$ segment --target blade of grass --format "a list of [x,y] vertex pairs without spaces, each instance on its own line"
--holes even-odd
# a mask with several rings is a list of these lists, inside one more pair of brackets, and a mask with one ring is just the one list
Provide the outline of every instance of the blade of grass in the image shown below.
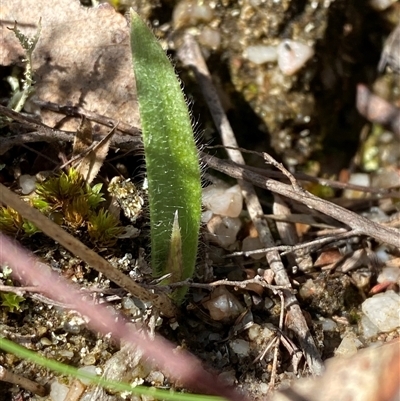
[[224,401],[225,399],[220,397],[182,393],[173,393],[167,390],[153,388],[142,386],[138,386],[134,387],[127,383],[108,380],[85,371],[81,371],[73,367],[47,358],[33,351],[27,349],[7,339],[0,337],[0,348],[7,352],[14,354],[25,360],[29,360],[36,364],[58,373],[71,376],[76,378],[89,380],[93,384],[95,384],[111,390],[122,392],[129,392],[133,394],[151,396],[160,400],[183,401]]
[[[135,12],[131,10],[131,43],[133,63],[142,129],[147,172],[151,227],[151,253],[153,274],[158,277],[170,273],[177,279],[176,271],[172,272],[168,265],[169,255],[174,252],[171,237],[175,213],[178,210],[178,221],[181,232],[181,240],[182,263],[174,265],[183,267],[178,280],[183,280],[193,275],[196,260],[201,211],[201,188],[199,159],[187,106],[178,80],[169,60],[151,31]],[[173,296],[178,302],[182,300],[186,289],[180,289]]]

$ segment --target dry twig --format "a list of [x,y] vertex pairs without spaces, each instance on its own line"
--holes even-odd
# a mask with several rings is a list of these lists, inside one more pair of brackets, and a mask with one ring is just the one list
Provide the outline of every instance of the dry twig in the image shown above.
[[[301,181],[316,183],[320,185],[345,190],[343,189],[348,189],[377,195],[378,197],[362,199],[363,201],[368,200],[382,199],[391,196],[400,196],[400,195],[391,188],[376,188],[369,186],[363,186],[350,183],[342,182],[321,177],[312,176],[303,172],[296,172],[292,174],[296,180]],[[245,168],[265,177],[277,179],[284,182],[287,180],[287,176],[280,171],[271,170],[271,169],[255,167],[249,165]],[[207,149],[218,149],[218,148],[238,150],[244,153],[253,154],[258,156],[264,158],[263,154],[259,152],[238,147],[230,147],[219,145],[207,146]],[[217,180],[214,176],[211,180]]]
[[[279,346],[281,342],[281,335],[278,335],[277,338],[278,339],[275,345],[274,346],[274,351],[273,362],[270,381],[269,386],[269,391],[273,390],[275,386],[278,357]],[[280,331],[283,331],[284,314],[285,304],[285,300],[282,292],[280,290],[278,293],[281,301],[281,309],[279,323],[279,327]]]
[[334,241],[342,241],[354,235],[352,232],[342,232],[331,236],[320,238],[316,240],[310,241],[304,243],[291,246],[289,245],[281,245],[268,248],[262,248],[252,251],[240,251],[236,252],[226,255],[226,257],[245,256],[249,256],[253,254],[257,254],[264,253],[269,250],[275,250],[281,252],[282,256],[292,252],[300,251],[301,249],[301,254],[306,254],[311,253],[312,249],[319,248]]
[[45,387],[37,383],[26,378],[11,372],[0,365],[0,380],[6,382],[18,385],[27,390],[42,397],[47,396],[48,392]]
[[202,159],[208,166],[216,170],[224,173],[234,178],[242,180],[246,180],[257,186],[279,194],[296,201],[336,219],[352,229],[353,235],[366,235],[398,248],[400,247],[400,234],[399,230],[379,224],[342,207],[334,204],[326,200],[319,198],[304,190],[296,190],[290,185],[266,178],[258,174],[249,171],[241,164],[234,163],[216,158],[202,152]]
[[[209,283],[191,283],[187,281],[177,282],[169,284],[165,287],[169,287],[173,288],[177,287],[186,286],[193,288],[199,288],[211,290],[218,286],[231,286],[239,288],[246,289],[249,284],[257,284],[263,287],[272,290],[275,294],[277,290],[293,290],[288,286],[281,286],[271,285],[266,282],[262,277],[258,276],[251,279],[241,281],[219,280]],[[157,288],[161,288],[158,285]]]
[[[0,114],[9,118],[19,123],[31,131],[31,132],[20,134],[13,136],[0,138],[0,155],[5,153],[14,146],[20,146],[28,143],[41,142],[46,142],[50,143],[58,141],[69,142],[73,142],[75,137],[75,133],[71,132],[54,129],[33,118],[17,112],[0,105]],[[118,148],[125,150],[142,149],[143,147],[142,142],[137,130],[129,129],[125,129],[125,124],[122,129],[120,124],[118,127],[118,135],[114,135],[111,141],[112,146]],[[118,123],[117,121],[104,117],[108,122]],[[110,124],[106,124],[107,128]]]
[[[276,225],[280,237],[283,243],[287,245],[295,245],[299,243],[299,238],[296,231],[294,224],[286,222],[277,222]],[[311,269],[313,264],[312,260],[310,255],[305,253],[298,250],[287,254],[288,260],[291,266],[291,267],[298,266],[301,271],[306,271]],[[275,194],[274,196],[273,213],[279,214],[290,215],[291,213],[290,209],[286,203],[283,198]]]
[[33,99],[33,103],[40,107],[68,116],[77,117],[85,117],[89,120],[105,126],[111,128],[118,126],[118,130],[125,133],[133,136],[140,137],[140,129],[114,119],[85,109],[81,107],[59,105],[55,103],[43,101],[36,99]]
[[[238,147],[235,137],[228,120],[224,112],[215,88],[212,84],[209,72],[196,42],[190,35],[186,35],[184,39],[184,44],[179,50],[178,54],[183,63],[194,70],[198,83],[201,88],[212,115],[216,126],[220,133],[224,145],[228,147]],[[306,323],[299,305],[294,295],[288,291],[285,291],[285,299],[288,311],[292,316],[290,329],[296,333],[305,355],[308,364],[312,373],[319,376],[323,371],[323,363]],[[251,218],[258,232],[260,240],[265,247],[274,246],[274,242],[263,214],[262,208],[253,186],[253,185],[239,176],[238,181],[240,186]],[[289,278],[283,265],[278,252],[274,251],[269,251],[266,256],[268,262],[275,275],[275,282],[279,285],[290,286]],[[230,158],[237,163],[244,164],[244,160],[239,150],[226,149]]]

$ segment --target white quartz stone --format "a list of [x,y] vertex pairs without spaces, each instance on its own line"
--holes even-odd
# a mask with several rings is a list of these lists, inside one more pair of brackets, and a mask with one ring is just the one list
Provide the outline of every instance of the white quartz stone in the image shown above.
[[387,292],[378,294],[365,300],[362,305],[362,311],[371,321],[377,327],[380,332],[389,332],[399,327],[400,327],[400,296],[393,291],[387,291]]
[[305,64],[314,54],[313,48],[303,43],[287,39],[281,42],[277,47],[278,61],[278,65],[283,74],[288,75],[293,75],[302,68]]

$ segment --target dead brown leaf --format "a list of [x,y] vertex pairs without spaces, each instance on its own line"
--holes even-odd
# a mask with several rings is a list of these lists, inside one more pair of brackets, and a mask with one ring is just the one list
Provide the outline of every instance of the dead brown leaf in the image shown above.
[[343,257],[337,249],[330,249],[332,250],[325,251],[321,253],[317,259],[314,264],[314,267],[318,268],[324,266],[331,265],[338,262],[338,260]]
[[79,127],[76,132],[73,144],[73,148],[72,157],[77,157],[81,155],[92,145],[93,141],[92,128],[90,120],[83,117]]
[[[50,3],[44,0],[2,0],[0,10],[0,33],[2,40],[0,44],[0,65],[21,64],[24,53],[13,32],[8,29],[17,21],[18,27],[25,35],[32,36],[36,33],[38,21],[41,17],[42,31],[36,48],[33,54],[33,62],[35,85],[35,93],[32,98],[64,105],[80,106],[99,114],[108,116],[135,126],[139,126],[139,120],[134,79],[131,62],[128,22],[107,3],[94,8],[86,8],[80,5],[79,0],[55,0]],[[62,120],[63,116],[48,110],[41,110],[42,122],[53,127]],[[79,124],[79,119],[70,119],[62,122],[58,128],[75,132]]]
[[104,162],[109,149],[112,137],[116,131],[116,126],[105,136],[98,142],[93,142],[92,127],[90,121],[84,117],[76,133],[73,146],[73,158],[70,160],[78,159],[71,165],[80,173],[87,183],[91,183],[96,176]]

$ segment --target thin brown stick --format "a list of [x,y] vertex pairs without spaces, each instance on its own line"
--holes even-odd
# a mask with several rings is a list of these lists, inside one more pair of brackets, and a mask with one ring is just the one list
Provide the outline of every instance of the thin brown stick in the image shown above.
[[209,283],[191,283],[187,281],[178,282],[169,284],[165,287],[169,287],[173,288],[177,287],[186,286],[193,288],[199,288],[211,290],[218,286],[233,286],[239,288],[246,289],[249,284],[256,284],[260,285],[265,288],[269,289],[276,293],[277,290],[281,290],[285,289],[290,291],[292,287],[284,286],[269,285],[261,276],[257,276],[251,279],[241,281],[219,280]]
[[[288,214],[283,214],[278,209],[278,213],[274,214],[266,214],[264,218],[278,222],[289,223],[294,224],[299,223],[297,224],[302,224],[317,228],[324,229],[331,229],[336,226],[328,223],[318,222],[316,218],[320,216],[313,216],[313,214],[298,213]],[[338,223],[334,220],[335,224]]]
[[270,179],[264,177],[249,171],[241,165],[215,158],[202,152],[202,159],[208,166],[229,176],[237,179],[246,180],[257,186],[279,194],[296,201],[336,219],[349,227],[353,230],[353,235],[366,235],[398,248],[400,247],[400,234],[399,230],[379,224],[344,208],[334,204],[326,200],[319,198],[304,190],[298,191],[294,190],[292,186]]
[[[279,351],[279,346],[281,342],[282,335],[278,333],[277,337],[277,341],[275,345],[274,346],[274,352],[272,368],[271,372],[271,376],[269,384],[269,391],[273,390],[275,386],[277,368]],[[280,312],[279,327],[281,333],[283,330],[284,313],[285,307],[285,300],[282,292],[278,290],[278,294],[280,298],[281,302],[281,310]]]
[[[38,121],[33,118],[17,112],[0,105],[0,114],[9,118],[19,123],[24,127],[28,128],[31,132],[8,137],[0,137],[0,155],[3,154],[14,146],[20,146],[28,143],[41,142],[46,142],[50,143],[58,141],[69,142],[73,142],[75,137],[75,133],[71,132],[54,129]],[[143,148],[141,138],[135,130],[129,129],[124,129],[118,126],[118,135],[114,135],[111,141],[111,146],[126,150],[139,149]],[[135,135],[131,134],[135,131]]]
[[[42,128],[40,130],[8,137],[4,138],[0,138],[0,155],[4,154],[8,150],[15,146],[20,146],[29,143],[44,142],[51,143],[59,141],[68,142],[73,142],[76,133],[71,132]],[[139,150],[143,148],[142,141],[138,138],[132,137],[128,135],[117,135],[111,139],[111,146],[114,148],[119,148],[125,151]]]
[[[291,175],[297,180],[315,183],[325,186],[340,189],[348,189],[379,195],[379,198],[371,198],[372,200],[377,199],[381,199],[388,196],[396,196],[396,193],[393,188],[376,188],[368,186],[369,187],[349,183],[341,182],[325,178],[313,176],[302,172],[296,172]],[[281,181],[286,181],[287,176],[280,171],[271,170],[271,169],[255,167],[247,165],[245,168],[266,177],[277,179]],[[253,154],[262,158],[264,157],[263,153],[238,147],[229,147],[229,148],[238,150],[244,153]],[[225,149],[228,147],[221,145],[217,145],[213,146],[207,146],[207,149]]]
[[[215,124],[220,133],[224,145],[228,147],[237,147],[238,145],[231,127],[219,99],[215,88],[212,83],[208,69],[202,56],[199,47],[192,36],[186,35],[184,39],[184,45],[179,49],[178,54],[183,63],[194,70],[196,78],[211,112]],[[301,310],[295,296],[289,291],[285,291],[286,304],[290,313],[294,324],[290,327],[296,334],[301,344],[311,371],[314,375],[320,375],[323,371],[323,363],[313,339],[308,328]],[[250,182],[239,177],[238,182],[240,186],[251,218],[258,232],[260,240],[265,247],[270,247],[275,245],[266,220],[263,216],[263,211],[260,203],[253,186]],[[277,285],[290,286],[290,281],[282,262],[279,253],[275,251],[269,251],[266,255],[267,260],[271,268],[275,274],[275,281]],[[230,158],[237,163],[244,164],[244,160],[242,154],[238,150],[226,149]]]
[[87,110],[81,107],[70,106],[66,105],[59,105],[55,103],[43,101],[39,99],[34,99],[33,103],[40,107],[68,116],[77,117],[81,117],[83,116],[90,120],[98,123],[107,127],[112,128],[118,125],[118,130],[124,132],[133,136],[140,136],[141,130],[137,127],[133,127],[127,124],[106,116]]
[[40,291],[37,287],[31,286],[26,286],[18,287],[14,286],[0,285],[0,292],[10,292],[21,296],[28,292],[33,293],[31,292],[35,293]]
[[168,317],[172,317],[176,315],[176,310],[169,298],[164,294],[154,294],[134,282],[130,277],[126,276],[103,258],[67,232],[40,212],[21,200],[20,198],[6,187],[0,183],[0,202],[16,210],[21,216],[35,224],[38,228],[51,238],[58,242],[72,253],[83,260],[90,266],[102,273],[108,278],[133,295],[143,301],[150,301],[163,314]]
[[0,381],[11,383],[19,386],[29,391],[42,397],[47,396],[48,392],[45,387],[33,381],[21,376],[11,372],[0,365]]
[[298,251],[302,250],[302,253],[310,253],[313,248],[318,248],[335,241],[341,241],[355,235],[352,231],[346,232],[339,233],[333,236],[318,238],[318,239],[295,245],[284,245],[276,246],[268,248],[261,248],[256,250],[250,251],[242,251],[234,252],[225,256],[226,258],[230,257],[243,256],[249,256],[255,254],[265,253],[269,250],[275,250],[281,252],[282,256],[292,252]]
[[271,349],[271,347],[272,349],[279,340],[277,335],[272,340],[271,339],[267,345],[257,357],[253,360],[253,364],[264,359],[264,358]]
[[43,153],[44,152],[40,152],[25,144],[22,144],[20,145],[29,151],[34,153],[38,155],[38,156],[43,158],[47,160],[53,164],[57,164],[57,161]]
[[[293,223],[285,222],[281,222],[277,221],[276,225],[279,235],[284,245],[290,245],[294,246],[300,242],[296,229]],[[297,265],[300,271],[306,271],[311,269],[313,265],[310,254],[306,254],[302,251],[294,251],[296,252],[286,254],[291,268]],[[291,211],[285,200],[280,196],[274,193],[273,213],[276,214],[290,215]]]

